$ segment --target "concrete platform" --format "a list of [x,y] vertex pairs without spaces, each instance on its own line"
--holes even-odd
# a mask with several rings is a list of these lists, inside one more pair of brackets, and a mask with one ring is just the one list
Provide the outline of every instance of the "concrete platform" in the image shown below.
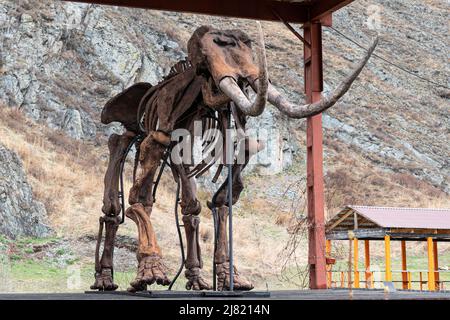
[[148,299],[155,300],[220,300],[224,299],[231,300],[450,300],[450,291],[441,292],[407,291],[402,290],[386,293],[382,290],[372,290],[358,289],[352,290],[352,294],[346,289],[331,289],[327,290],[294,290],[263,292],[255,292],[243,293],[239,295],[218,296],[211,292],[207,294],[197,292],[177,291],[162,291],[144,292],[136,294],[121,291],[113,292],[64,293],[6,293],[0,294],[0,300],[146,300]]

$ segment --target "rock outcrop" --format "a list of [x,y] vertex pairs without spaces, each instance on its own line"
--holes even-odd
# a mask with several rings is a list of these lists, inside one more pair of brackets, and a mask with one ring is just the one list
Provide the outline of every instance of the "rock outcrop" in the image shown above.
[[[16,2],[0,0],[0,21],[2,26],[0,55],[0,100],[7,105],[20,108],[33,119],[46,122],[49,127],[64,130],[70,136],[76,139],[94,139],[98,132],[111,131],[98,122],[99,113],[107,99],[137,81],[144,81],[155,83],[160,80],[173,62],[184,56],[177,43],[169,39],[167,35],[153,30],[148,30],[136,23],[130,24],[132,18],[127,15],[128,19],[115,19],[114,15],[121,15],[117,11],[98,6],[52,1],[25,1]],[[168,57],[166,62],[163,57]]]
[[33,198],[32,190],[26,178],[22,165],[22,163],[17,154],[7,149],[0,143],[0,234],[14,239],[22,236],[43,237],[51,235],[52,231],[47,224],[47,214],[44,205]]

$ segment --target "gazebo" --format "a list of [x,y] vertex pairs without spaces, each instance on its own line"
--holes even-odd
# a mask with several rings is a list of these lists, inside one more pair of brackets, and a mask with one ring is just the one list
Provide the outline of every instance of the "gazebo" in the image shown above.
[[[411,289],[411,273],[407,267],[406,241],[426,241],[428,256],[428,277],[427,281],[420,280],[420,284],[427,282],[429,291],[433,291],[442,287],[445,281],[439,281],[438,258],[438,241],[450,241],[450,209],[403,208],[358,206],[346,206],[326,224],[326,251],[329,256],[331,252],[331,242],[337,240],[348,240],[353,242],[349,249],[353,251],[353,269],[349,274],[348,285],[356,288],[360,288],[360,277],[358,267],[358,249],[359,240],[364,240],[364,259],[366,288],[373,287],[373,274],[370,270],[370,240],[384,241],[385,247],[385,282],[393,282],[391,262],[391,241],[401,241],[402,289]],[[327,276],[328,287],[332,286],[332,272],[330,268],[334,261],[328,259],[330,264]],[[353,283],[350,279],[352,272],[354,277]]]

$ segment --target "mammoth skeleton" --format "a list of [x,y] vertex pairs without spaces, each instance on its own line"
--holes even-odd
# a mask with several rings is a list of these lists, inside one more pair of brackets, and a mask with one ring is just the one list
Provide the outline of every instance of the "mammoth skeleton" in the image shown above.
[[[138,268],[137,275],[128,290],[133,292],[145,290],[150,284],[168,285],[167,267],[163,263],[161,250],[158,245],[151,221],[151,214],[154,201],[155,176],[159,168],[165,163],[169,164],[173,177],[181,186],[180,206],[186,238],[187,253],[184,264],[187,281],[186,288],[196,290],[209,290],[211,286],[200,273],[203,265],[199,240],[199,229],[201,205],[196,196],[195,178],[207,171],[224,154],[215,154],[211,161],[197,164],[175,162],[170,152],[177,143],[170,135],[177,129],[184,129],[193,134],[195,121],[203,121],[205,132],[211,128],[223,134],[233,119],[235,128],[244,130],[244,160],[241,164],[232,156],[232,205],[237,201],[243,188],[241,173],[251,157],[263,148],[262,142],[245,136],[245,124],[248,117],[256,117],[262,114],[268,102],[290,118],[305,118],[321,113],[335,104],[348,90],[367,62],[377,44],[376,39],[365,56],[336,89],[320,101],[311,104],[297,105],[285,98],[269,81],[262,29],[258,22],[258,37],[256,45],[256,62],[253,57],[253,48],[250,38],[241,30],[218,30],[209,26],[202,26],[194,32],[188,43],[188,58],[173,66],[168,76],[155,86],[148,83],[137,83],[114,97],[106,103],[101,115],[102,123],[107,124],[114,121],[122,123],[126,130],[122,135],[113,134],[108,141],[110,156],[104,182],[105,186],[99,236],[97,241],[95,282],[90,288],[98,290],[114,290],[118,288],[113,279],[113,262],[114,240],[120,223],[123,197],[123,187],[119,192],[121,169],[131,145],[136,144],[136,155],[133,182],[128,198],[129,206],[124,214],[136,223],[138,231],[138,247],[137,252]],[[214,255],[218,290],[228,289],[230,285],[230,275],[226,225],[228,209],[226,182],[206,205],[216,213],[217,239]],[[233,276],[234,289],[249,290],[254,286],[234,269]],[[105,237],[101,258],[99,250],[104,227]],[[223,166],[221,163],[213,181],[217,180]],[[256,93],[254,99],[249,98],[250,89]]]

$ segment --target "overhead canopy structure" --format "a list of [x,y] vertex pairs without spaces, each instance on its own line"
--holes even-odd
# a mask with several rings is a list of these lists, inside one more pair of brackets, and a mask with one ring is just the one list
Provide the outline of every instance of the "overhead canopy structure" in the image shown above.
[[141,8],[158,10],[162,10],[224,16],[242,18],[279,21],[277,14],[282,17],[285,21],[299,23],[305,23],[311,21],[319,20],[329,14],[352,2],[354,0],[243,0],[221,0],[217,1],[209,0],[198,0],[194,1],[182,0],[75,0],[78,2],[93,3],[107,5],[124,6]]
[[352,231],[356,238],[369,240],[382,239],[386,236],[390,236],[391,240],[425,240],[429,237],[442,241],[450,241],[450,209],[405,208],[381,207],[355,206],[347,206],[329,221],[326,226],[326,238],[330,240],[343,240],[349,238],[349,231]]

